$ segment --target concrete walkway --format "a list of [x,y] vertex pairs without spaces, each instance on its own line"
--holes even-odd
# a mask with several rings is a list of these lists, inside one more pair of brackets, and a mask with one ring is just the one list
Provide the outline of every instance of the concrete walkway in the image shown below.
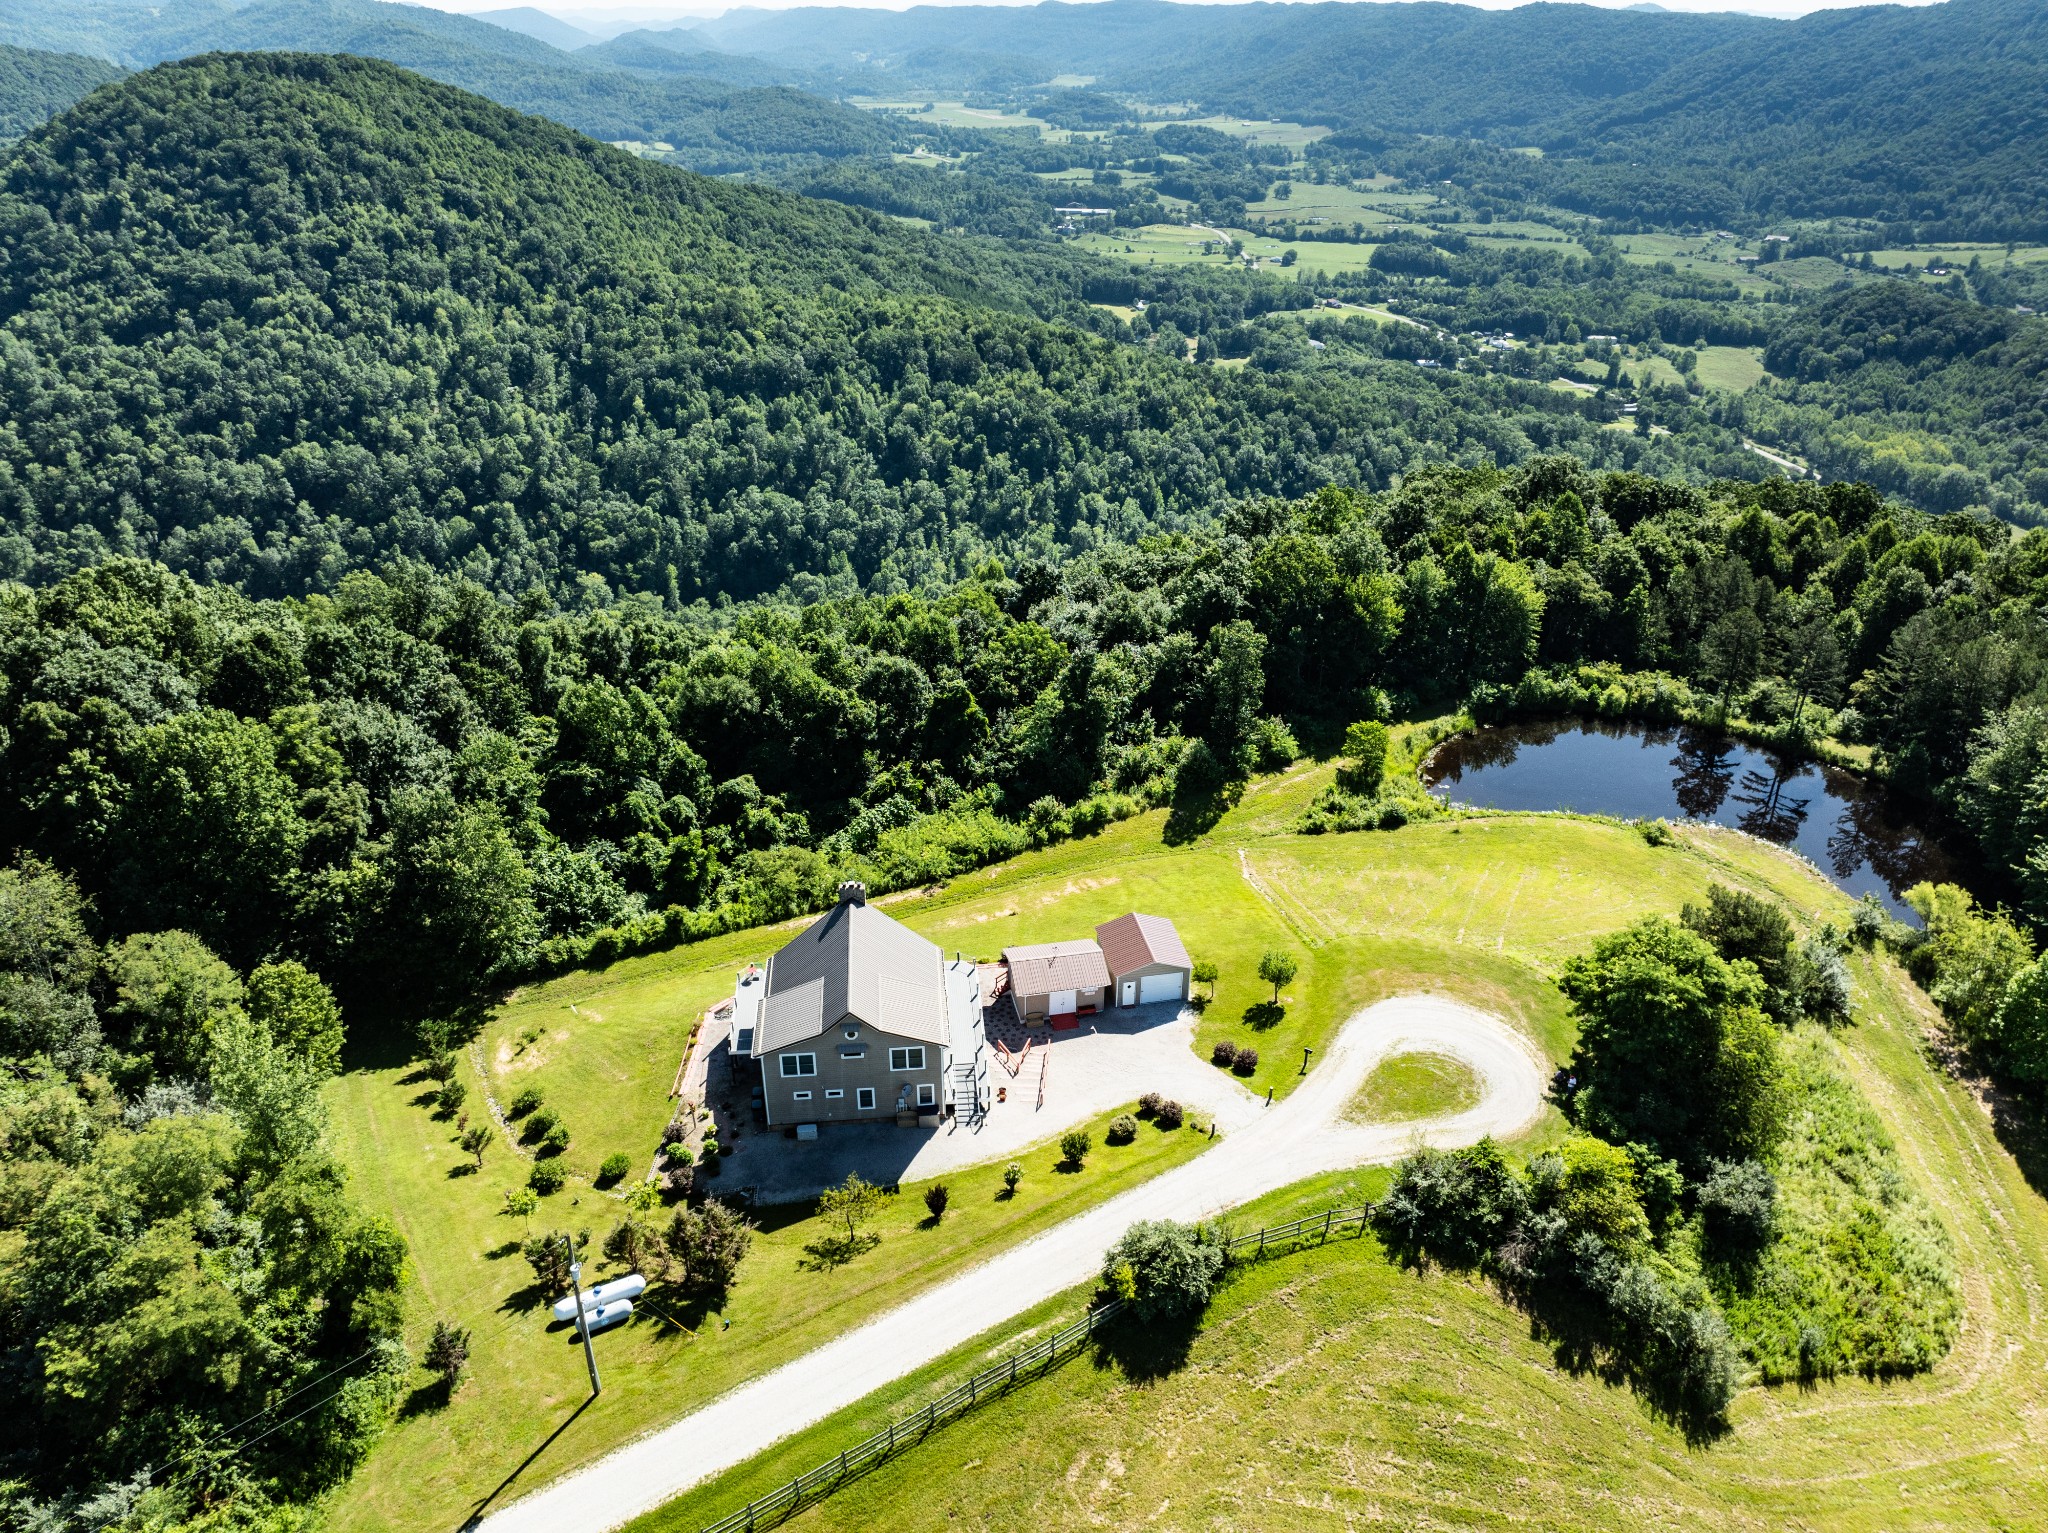
[[[1436,998],[1400,997],[1354,1015],[1298,1090],[1202,1155],[989,1260],[522,1500],[476,1525],[486,1533],[605,1533],[988,1332],[993,1298],[1018,1313],[1094,1277],[1108,1248],[1134,1220],[1207,1218],[1314,1174],[1397,1159],[1417,1144],[1455,1145],[1515,1134],[1533,1123],[1542,1109],[1547,1069],[1530,1042],[1509,1026],[1480,1012]],[[1345,1123],[1340,1116],[1377,1061],[1389,1055],[1423,1050],[1451,1055],[1471,1066],[1482,1084],[1480,1104],[1462,1114],[1428,1123],[1369,1126]]]

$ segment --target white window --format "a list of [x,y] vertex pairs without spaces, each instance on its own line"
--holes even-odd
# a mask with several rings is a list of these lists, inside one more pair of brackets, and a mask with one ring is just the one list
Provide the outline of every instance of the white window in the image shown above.
[[807,1077],[816,1075],[816,1058],[815,1053],[785,1053],[780,1056],[780,1074],[785,1078]]
[[930,1083],[920,1083],[917,1088],[917,1099],[919,1107],[929,1107],[936,1105],[936,1088]]
[[875,1088],[857,1088],[856,1095],[856,1104],[858,1110],[872,1110],[875,1106]]
[[890,1049],[890,1069],[894,1072],[922,1071],[925,1067],[925,1051],[923,1047],[903,1047]]
[[824,1094],[826,1100],[842,1099],[844,1095],[843,1089],[827,1089]]
[[799,1090],[792,1093],[793,1100],[798,1101],[809,1101],[812,1097],[812,1092],[808,1090]]

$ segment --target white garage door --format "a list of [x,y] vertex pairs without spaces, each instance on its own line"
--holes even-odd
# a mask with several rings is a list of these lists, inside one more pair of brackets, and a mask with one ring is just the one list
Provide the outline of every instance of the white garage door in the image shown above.
[[1180,972],[1165,974],[1141,976],[1139,983],[1139,998],[1142,1004],[1183,999],[1183,977]]

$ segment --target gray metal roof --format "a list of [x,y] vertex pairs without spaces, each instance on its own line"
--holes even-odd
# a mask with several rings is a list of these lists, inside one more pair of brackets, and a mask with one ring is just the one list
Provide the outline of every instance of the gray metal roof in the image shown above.
[[1110,975],[1101,949],[1095,941],[1077,939],[1053,943],[1016,946],[1005,950],[1004,958],[1010,969],[1012,994],[1037,996],[1057,990],[1102,988],[1110,983]]
[[770,958],[766,1001],[754,1048],[756,1056],[817,1037],[849,1015],[884,1033],[942,1045],[949,1043],[948,1007],[942,979],[942,955],[937,946],[867,904],[841,903]]

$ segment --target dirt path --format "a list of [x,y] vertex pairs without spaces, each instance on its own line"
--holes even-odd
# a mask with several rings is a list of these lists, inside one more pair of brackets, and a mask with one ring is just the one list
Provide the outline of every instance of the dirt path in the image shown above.
[[[1542,1108],[1546,1069],[1530,1043],[1510,1026],[1475,1010],[1436,998],[1400,997],[1378,1003],[1350,1018],[1302,1087],[1204,1155],[937,1286],[889,1312],[482,1521],[480,1533],[600,1533],[620,1525],[963,1345],[1002,1321],[1095,1276],[1106,1248],[1135,1220],[1207,1218],[1316,1173],[1396,1160],[1420,1141],[1448,1146],[1515,1134],[1533,1123]],[[1425,1125],[1366,1126],[1342,1122],[1342,1113],[1378,1060],[1418,1049],[1450,1055],[1471,1067],[1483,1086],[1477,1107]]]

